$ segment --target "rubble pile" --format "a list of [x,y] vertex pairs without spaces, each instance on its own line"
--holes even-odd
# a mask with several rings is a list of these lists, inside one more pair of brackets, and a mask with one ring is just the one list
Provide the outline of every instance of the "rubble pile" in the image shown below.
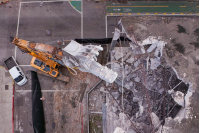
[[[111,58],[112,62],[114,62],[111,66],[112,70],[118,73],[118,77],[114,86],[108,86],[107,88],[111,93],[109,96],[110,101],[116,101],[114,102],[110,102],[111,108],[110,110],[118,116],[123,112],[128,115],[131,120],[144,126],[150,126],[149,130],[151,131],[155,129],[160,125],[164,125],[164,118],[169,117],[174,118],[181,108],[185,106],[184,98],[187,92],[189,86],[180,80],[178,78],[176,74],[173,69],[166,63],[165,59],[162,55],[163,48],[166,43],[160,40],[161,38],[150,37],[143,41],[138,43],[144,51],[143,54],[137,54],[133,51],[132,47],[115,47],[111,54]],[[140,129],[142,133],[142,128],[140,128]]]

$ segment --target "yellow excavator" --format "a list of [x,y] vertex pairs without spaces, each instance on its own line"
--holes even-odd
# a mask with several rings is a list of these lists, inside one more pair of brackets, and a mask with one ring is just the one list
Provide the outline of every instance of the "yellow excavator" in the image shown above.
[[32,59],[30,65],[37,69],[38,69],[54,77],[57,77],[59,72],[59,70],[58,70],[60,66],[64,66],[64,65],[61,60],[63,55],[62,50],[59,48],[51,46],[46,44],[40,43],[32,43],[28,41],[20,39],[19,39],[16,37],[15,37],[12,42],[14,44],[23,52],[28,54],[34,57]]

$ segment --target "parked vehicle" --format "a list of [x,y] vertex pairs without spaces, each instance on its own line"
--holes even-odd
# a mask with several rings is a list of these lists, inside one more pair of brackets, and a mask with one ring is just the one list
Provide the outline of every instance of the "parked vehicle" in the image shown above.
[[27,79],[21,68],[20,68],[18,64],[14,58],[13,56],[11,57],[10,57],[6,60],[4,62],[7,68],[8,69],[11,76],[18,85],[20,86],[24,85],[27,81]]

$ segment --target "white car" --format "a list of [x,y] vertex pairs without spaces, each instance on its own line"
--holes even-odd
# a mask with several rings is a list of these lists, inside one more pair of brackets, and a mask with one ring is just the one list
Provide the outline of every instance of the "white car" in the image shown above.
[[22,70],[19,66],[17,62],[15,60],[13,56],[11,57],[10,57],[6,60],[4,62],[9,71],[9,72],[11,76],[18,85],[21,86],[23,85],[28,81],[25,75]]

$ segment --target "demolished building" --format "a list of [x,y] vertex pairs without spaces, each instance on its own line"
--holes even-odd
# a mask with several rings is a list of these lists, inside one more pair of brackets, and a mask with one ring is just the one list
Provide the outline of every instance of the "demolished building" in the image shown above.
[[[133,32],[126,31],[128,26],[124,29],[121,19],[115,29],[113,40],[111,44],[110,55],[111,69],[119,74],[114,84],[108,85],[104,89],[109,92],[106,103],[107,105],[107,120],[108,126],[113,127],[113,128],[107,132],[111,132],[116,128],[116,133],[127,132],[133,133],[138,132],[145,132],[143,133],[152,132],[165,132],[174,131],[172,123],[181,123],[182,120],[191,118],[191,104],[190,100],[194,89],[192,87],[191,83],[185,81],[187,76],[187,72],[183,73],[182,77],[180,77],[173,65],[169,64],[166,55],[163,55],[164,49],[168,45],[167,42],[163,41],[162,36],[155,37],[153,36],[149,36],[142,41],[136,41],[136,38]],[[126,42],[117,42],[117,41],[121,35],[130,39],[132,41]],[[123,47],[123,43],[128,43],[130,47]],[[121,46],[116,48],[115,45]],[[120,132],[119,127],[123,130]]]

